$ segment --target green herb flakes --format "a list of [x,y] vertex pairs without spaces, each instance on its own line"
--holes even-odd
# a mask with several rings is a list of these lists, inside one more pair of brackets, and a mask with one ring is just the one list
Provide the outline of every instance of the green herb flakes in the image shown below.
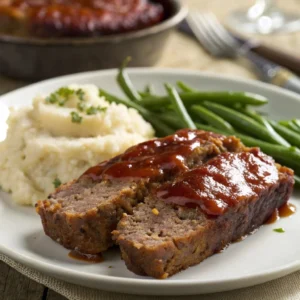
[[75,91],[74,90],[67,87],[62,87],[56,91],[56,94],[64,98],[68,98],[69,96],[73,95]]
[[73,123],[78,123],[79,125],[82,121],[82,117],[76,112],[71,112],[71,119]]
[[93,115],[97,114],[97,113],[102,111],[106,111],[106,107],[102,107],[98,106],[96,107],[93,106],[89,107],[86,111],[87,115]]
[[47,104],[48,103],[55,104],[55,103],[59,105],[60,106],[64,106],[67,101],[68,101],[70,96],[76,95],[78,97],[80,101],[83,101],[84,99],[84,91],[81,89],[76,90],[76,91],[67,87],[62,87],[56,91],[55,92],[50,94],[46,99]]
[[46,102],[53,104],[57,102],[58,100],[57,95],[55,93],[51,93],[46,99]]
[[84,100],[84,96],[85,94],[83,90],[82,89],[78,89],[76,92],[76,94],[81,102],[82,101]]
[[83,111],[84,111],[86,106],[83,102],[79,102],[77,105],[77,109],[82,112]]
[[108,107],[99,107],[98,105],[98,109],[97,107],[98,111],[102,112],[106,112],[107,108]]
[[58,103],[59,106],[64,106],[66,102],[66,100],[59,100]]
[[55,178],[55,180],[53,182],[54,187],[57,188],[62,184],[60,180],[61,179]]
[[286,231],[282,228],[277,228],[272,230],[275,232],[282,233],[283,233]]

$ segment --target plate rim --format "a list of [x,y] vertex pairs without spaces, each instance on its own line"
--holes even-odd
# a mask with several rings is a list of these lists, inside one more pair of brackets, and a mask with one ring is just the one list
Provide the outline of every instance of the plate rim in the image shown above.
[[[225,82],[236,82],[242,84],[247,84],[253,87],[257,87],[274,92],[277,92],[285,95],[291,97],[300,102],[300,95],[295,92],[285,89],[282,87],[278,86],[268,83],[259,81],[255,79],[249,78],[241,78],[237,75],[227,75],[217,74],[213,72],[209,71],[193,70],[181,68],[166,68],[144,67],[130,67],[126,69],[128,73],[134,75],[139,73],[144,74],[156,73],[159,74],[169,74],[173,75],[175,74],[181,75],[198,76],[202,78],[206,78],[212,80],[216,79]],[[66,80],[80,78],[84,77],[86,78],[90,77],[94,77],[98,74],[103,76],[116,75],[119,70],[116,68],[112,68],[110,69],[82,72],[59,76],[39,81],[16,89],[7,93],[0,95],[0,101],[7,97],[11,96],[16,93],[17,93],[45,84],[49,84],[58,82],[61,80]]]
[[[300,270],[300,258],[292,263],[285,265],[274,270],[269,270],[248,275],[241,277],[236,276],[225,280],[215,280],[200,282],[195,279],[184,279],[172,280],[172,277],[165,280],[155,279],[147,277],[143,278],[128,278],[95,274],[90,274],[85,272],[81,272],[59,266],[59,265],[41,261],[16,252],[9,249],[1,244],[0,245],[0,253],[24,265],[42,273],[57,278],[59,278],[67,282],[79,285],[77,280],[92,280],[92,282],[99,282],[99,290],[113,291],[108,285],[113,285],[115,289],[114,291],[131,294],[144,295],[161,295],[162,288],[166,289],[175,288],[175,290],[163,294],[166,295],[187,295],[206,294],[205,287],[210,287],[216,284],[228,285],[229,284],[235,283],[235,287],[223,288],[216,288],[215,292],[229,291],[241,288],[249,287],[283,277],[299,270]],[[127,292],[123,289],[125,286],[130,287],[135,287],[139,286],[138,289],[132,292]],[[144,288],[155,288],[158,290],[153,290],[151,293],[140,291]],[[181,288],[192,288],[196,286],[196,290],[184,291],[180,291]],[[201,292],[201,287],[205,291]],[[82,285],[87,287],[89,285]]]
[[[76,271],[30,257],[19,253],[13,249],[13,251],[4,246],[0,240],[0,252],[16,261],[28,266],[43,273],[56,277],[56,276],[66,281],[74,283],[76,280],[84,278],[86,280],[101,281],[99,289],[110,291],[112,290],[104,285],[118,285],[118,290],[125,292],[121,287],[139,285],[139,290],[135,291],[136,294],[150,294],[141,292],[140,288],[160,288],[156,291],[154,290],[152,294],[160,294],[162,287],[168,289],[176,287],[176,289],[191,287],[196,287],[196,291],[192,290],[190,292],[184,291],[181,295],[200,294],[199,288],[214,284],[225,284],[236,283],[240,288],[254,285],[275,279],[291,273],[300,269],[300,257],[292,263],[285,265],[274,270],[261,271],[251,275],[246,275],[241,278],[237,276],[227,279],[222,279],[198,282],[200,281],[196,279],[182,279],[172,280],[172,277],[166,280],[161,280],[149,278],[128,278],[98,274],[91,274],[84,272]],[[220,80],[228,84],[235,82],[248,85],[254,88],[261,88],[265,90],[278,93],[282,96],[286,96],[292,98],[300,103],[300,96],[295,93],[273,85],[250,79],[239,78],[235,76],[227,76],[195,70],[166,68],[128,68],[128,72],[133,75],[156,74],[186,76],[205,78],[209,80]],[[56,77],[31,84],[7,93],[0,96],[0,102],[4,100],[8,97],[12,97],[16,94],[47,84],[56,84],[60,81],[68,80],[79,81],[83,79],[93,78],[98,75],[105,76],[117,75],[117,69],[109,69],[107,70],[84,72]],[[175,293],[166,292],[166,295],[180,295],[180,291]],[[217,290],[220,291],[230,290],[229,288]],[[253,281],[258,283],[249,283]],[[236,289],[236,287],[230,289]]]

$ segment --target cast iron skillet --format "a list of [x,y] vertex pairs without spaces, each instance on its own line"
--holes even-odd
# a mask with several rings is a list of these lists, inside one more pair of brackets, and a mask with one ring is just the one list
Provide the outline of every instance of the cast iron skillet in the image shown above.
[[162,22],[151,27],[133,32],[93,38],[62,38],[48,39],[21,37],[5,35],[0,35],[0,73],[10,77],[26,80],[38,80],[72,73],[93,70],[118,67],[126,56],[130,56],[133,58],[131,66],[151,66],[159,59],[171,30],[183,20],[187,13],[187,8],[178,0],[163,0],[159,2],[162,3],[167,13],[166,19]]

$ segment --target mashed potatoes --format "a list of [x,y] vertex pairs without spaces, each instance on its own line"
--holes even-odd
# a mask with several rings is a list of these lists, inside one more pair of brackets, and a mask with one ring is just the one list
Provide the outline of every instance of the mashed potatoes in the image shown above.
[[128,108],[121,104],[109,103],[99,96],[97,87],[92,85],[72,86],[62,88],[45,98],[40,96],[33,100],[33,106],[16,109],[12,109],[7,123],[9,127],[6,140],[0,143],[0,184],[3,190],[11,192],[14,200],[20,204],[34,204],[39,199],[45,198],[53,191],[55,187],[79,176],[89,167],[123,152],[129,147],[153,137],[154,132],[151,126],[140,116],[136,110]]

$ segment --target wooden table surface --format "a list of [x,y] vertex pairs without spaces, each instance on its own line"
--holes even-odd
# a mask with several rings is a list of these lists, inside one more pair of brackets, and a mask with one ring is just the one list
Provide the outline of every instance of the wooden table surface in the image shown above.
[[15,270],[4,263],[0,261],[0,300],[65,300],[66,298],[42,285],[24,276]]
[[[224,73],[248,78],[255,77],[249,69],[247,65],[246,66],[239,63],[221,59],[217,60],[211,57],[201,49],[197,43],[189,38],[176,32],[171,38],[169,44],[165,50],[161,60],[157,65],[159,67],[165,67],[186,68],[202,70],[218,73]],[[40,284],[33,281],[22,275],[7,265],[0,261],[0,300],[62,300],[66,298]],[[214,11],[222,20],[230,11],[234,10],[238,7],[248,7],[255,1],[249,0],[240,1],[232,0],[227,0],[225,5],[219,5],[226,2],[215,0],[184,0],[190,7],[198,9]],[[280,45],[282,49],[292,53],[298,53],[300,42],[300,32],[287,35],[277,35],[264,37],[264,40],[271,45]],[[14,81],[0,76],[0,94],[4,93],[22,86],[29,83]],[[300,12],[298,0],[282,0],[277,2],[280,6],[293,8]],[[186,51],[188,47],[188,56]]]

